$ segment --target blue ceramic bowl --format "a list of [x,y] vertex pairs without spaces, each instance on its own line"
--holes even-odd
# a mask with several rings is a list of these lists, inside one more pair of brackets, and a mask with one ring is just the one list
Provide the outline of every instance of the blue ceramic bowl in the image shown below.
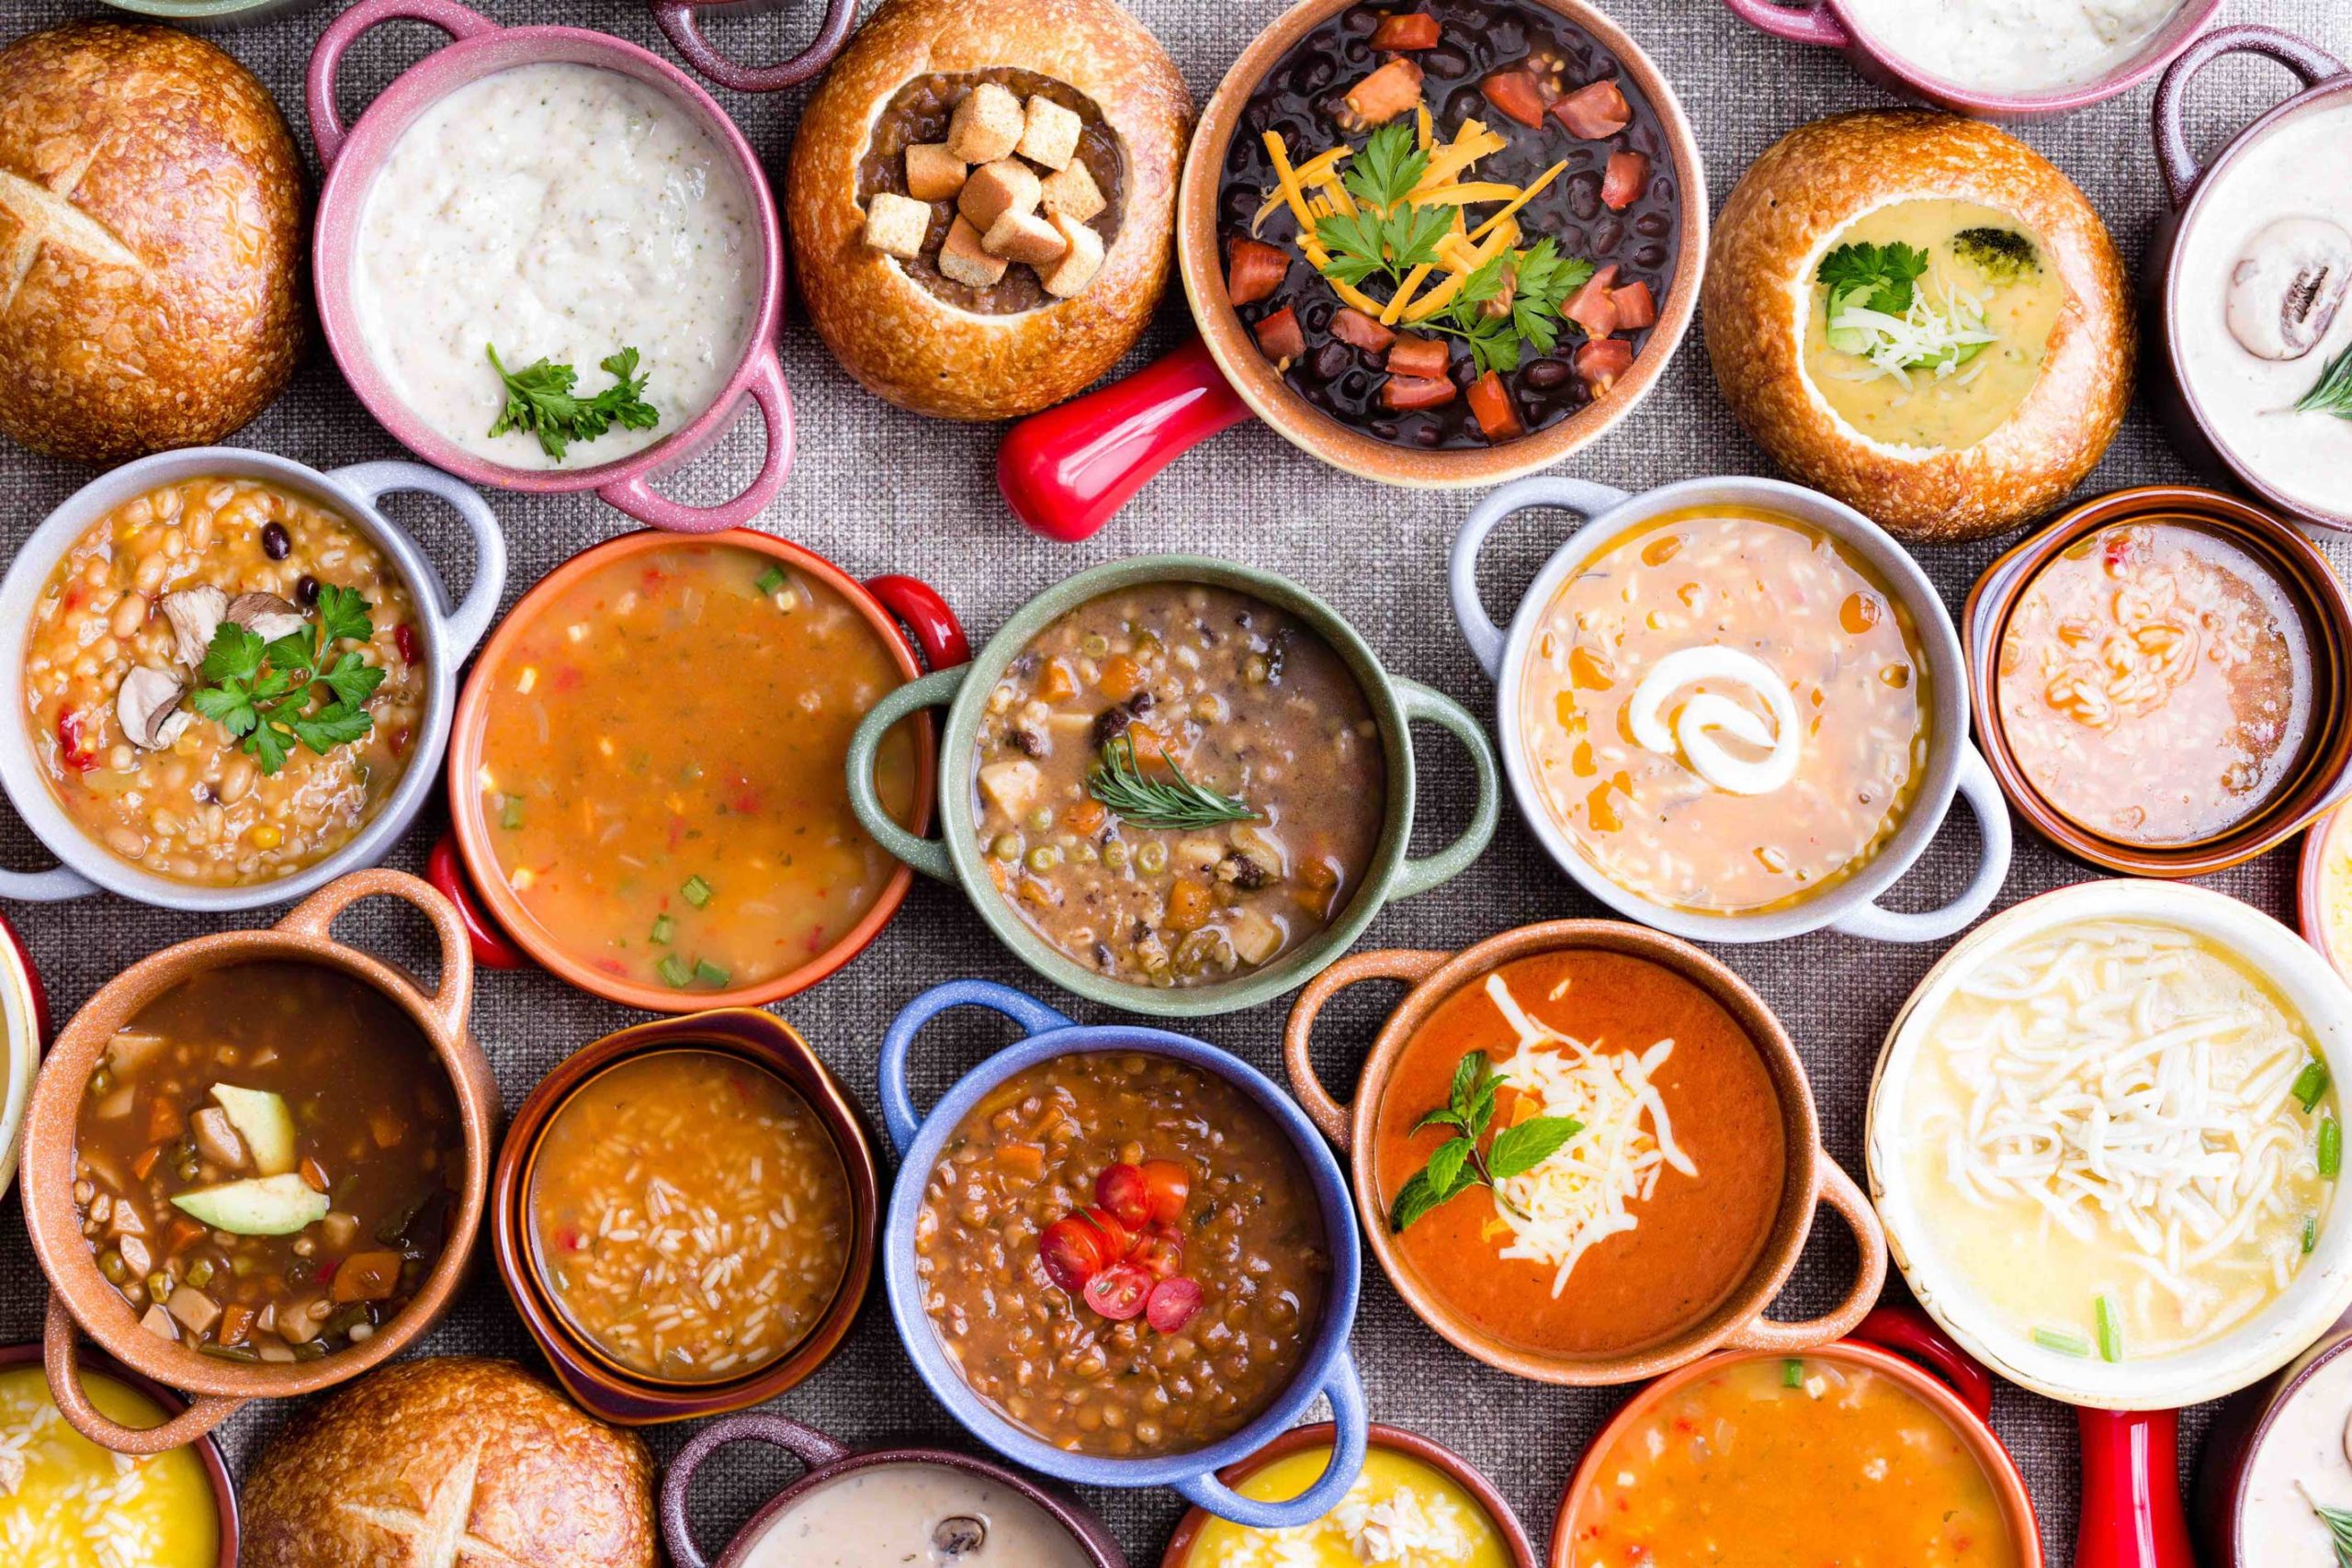
[[[893,1318],[914,1366],[933,1394],[979,1440],[1025,1468],[1070,1483],[1120,1488],[1168,1485],[1207,1512],[1256,1529],[1294,1527],[1317,1519],[1339,1503],[1360,1473],[1368,1440],[1364,1395],[1348,1344],[1360,1294],[1361,1243],[1343,1175],[1320,1136],[1292,1100],[1261,1074],[1219,1048],[1170,1031],[1124,1024],[1083,1027],[1023,992],[991,982],[964,979],[937,986],[910,1001],[888,1028],[878,1065],[886,1126],[902,1158],[886,1219],[881,1256]],[[1046,1442],[1007,1418],[968,1388],[943,1347],[922,1304],[912,1241],[925,1185],[947,1139],[974,1104],[1010,1077],[1056,1056],[1097,1051],[1139,1051],[1175,1058],[1240,1087],[1288,1136],[1313,1184],[1325,1221],[1332,1272],[1322,1323],[1292,1384],[1249,1426],[1219,1443],[1185,1453],[1120,1460],[1072,1453]],[[916,1033],[938,1013],[961,1005],[989,1008],[1019,1023],[1030,1036],[973,1068],[924,1118],[910,1101],[907,1060]],[[1276,1505],[1243,1498],[1217,1480],[1216,1471],[1251,1455],[1300,1418],[1318,1394],[1329,1395],[1340,1438],[1324,1475],[1300,1497]]]

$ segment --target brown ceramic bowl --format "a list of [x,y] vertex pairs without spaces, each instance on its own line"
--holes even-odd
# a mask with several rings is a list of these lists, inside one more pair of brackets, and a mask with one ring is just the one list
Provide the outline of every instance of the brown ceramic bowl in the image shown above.
[[[2342,857],[2344,863],[2352,867],[2352,809],[2337,808],[2312,823],[2306,835],[2298,880],[2299,919],[2303,935],[2348,981],[2352,983],[2352,951],[2336,942],[2330,932],[2324,898],[2325,888],[2324,865],[2330,853]],[[2352,899],[2352,871],[2347,871],[2342,896]]]
[[[1571,919],[1517,928],[1456,953],[1400,950],[1360,953],[1342,959],[1310,982],[1294,1006],[1284,1033],[1284,1054],[1291,1087],[1309,1118],[1351,1158],[1351,1176],[1363,1233],[1407,1303],[1442,1336],[1473,1357],[1521,1378],[1567,1386],[1614,1385],[1653,1378],[1721,1348],[1789,1353],[1812,1348],[1849,1333],[1878,1299],[1888,1266],[1884,1237],[1867,1197],[1821,1145],[1818,1118],[1805,1071],[1791,1037],[1765,1003],[1734,972],[1688,942],[1627,922]],[[1398,1255],[1381,1204],[1373,1153],[1380,1099],[1408,1041],[1440,1004],[1512,959],[1579,947],[1628,954],[1657,964],[1711,994],[1746,1031],[1776,1089],[1791,1165],[1770,1236],[1747,1280],[1724,1301],[1662,1342],[1624,1353],[1585,1357],[1548,1354],[1500,1339],[1464,1318]],[[1321,1085],[1311,1057],[1311,1033],[1318,1012],[1339,991],[1374,978],[1412,985],[1375,1037],[1351,1105],[1337,1102]],[[1836,1308],[1822,1317],[1785,1323],[1763,1315],[1796,1266],[1819,1206],[1833,1208],[1852,1230],[1861,1257],[1858,1275]]]
[[[1506,1500],[1483,1474],[1442,1445],[1413,1432],[1375,1423],[1368,1428],[1369,1445],[1417,1460],[1449,1477],[1476,1500],[1497,1529],[1512,1568],[1538,1568],[1533,1548]],[[1336,1441],[1333,1423],[1326,1422],[1289,1429],[1248,1459],[1225,1468],[1218,1479],[1235,1488],[1266,1466],[1306,1448],[1329,1448]],[[1190,1568],[1195,1541],[1212,1517],[1197,1506],[1187,1511],[1164,1551],[1160,1568]]]
[[[2098,866],[2140,876],[2177,878],[2206,874],[2252,859],[2285,841],[2352,791],[2352,598],[2324,555],[2293,527],[2256,505],[2209,490],[2185,486],[2150,486],[2115,491],[2074,508],[2000,557],[1972,589],[1962,617],[1968,678],[1981,749],[2017,812],[2052,844]],[[2304,755],[2264,807],[2220,835],[2187,845],[2154,846],[2106,838],[2058,811],[2029,781],[2007,740],[1996,690],[1996,660],[2014,604],[2049,560],[2086,535],[2125,522],[2166,522],[2192,526],[2224,538],[2271,568],[2302,609],[2312,649],[2312,708]]]
[[[51,1390],[68,1423],[93,1441],[121,1453],[152,1453],[193,1441],[251,1400],[311,1393],[351,1380],[396,1356],[428,1331],[447,1311],[464,1273],[483,1213],[500,1108],[498,1089],[486,1059],[467,1031],[474,968],[458,910],[424,883],[401,873],[377,868],[344,875],[302,902],[274,927],[199,937],[139,961],[96,994],[59,1035],[42,1067],[28,1117],[20,1175],[25,1220],[51,1291],[44,1341]],[[111,1036],[153,999],[193,973],[255,961],[303,962],[341,971],[377,989],[412,1020],[435,1051],[456,1091],[468,1162],[465,1182],[442,1254],[412,1303],[368,1340],[311,1362],[247,1364],[215,1359],[150,1334],[98,1268],[80,1224],[73,1192],[76,1116],[87,1082]],[[410,902],[431,921],[439,941],[439,981],[430,993],[400,968],[335,941],[331,929],[345,908],[379,894]],[[131,1371],[195,1395],[187,1409],[158,1427],[138,1430],[116,1425],[89,1405],[74,1378],[76,1326]]]
[[[237,1568],[241,1536],[237,1494],[219,1449],[209,1436],[195,1441],[196,1455],[209,1483],[220,1525],[220,1546],[215,1568]],[[110,1379],[135,1390],[156,1403],[171,1417],[185,1410],[187,1402],[174,1392],[104,1357],[85,1354],[80,1360],[81,1376]],[[37,1342],[0,1348],[0,1369],[43,1362],[44,1346]]]
[[[845,1337],[865,1296],[877,1248],[878,1176],[868,1131],[853,1100],[797,1030],[771,1014],[752,1009],[727,1009],[650,1021],[605,1037],[573,1053],[541,1082],[516,1113],[492,1181],[491,1224],[494,1258],[508,1294],[565,1392],[589,1413],[619,1425],[644,1425],[725,1414],[769,1400],[813,1374]],[[622,1061],[673,1050],[732,1055],[784,1081],[809,1105],[831,1136],[851,1186],[853,1232],[843,1276],[825,1314],[786,1354],[732,1380],[691,1382],[650,1379],[613,1360],[573,1326],[546,1287],[534,1260],[528,1209],[534,1169],[546,1132],[559,1111],[581,1087]]]

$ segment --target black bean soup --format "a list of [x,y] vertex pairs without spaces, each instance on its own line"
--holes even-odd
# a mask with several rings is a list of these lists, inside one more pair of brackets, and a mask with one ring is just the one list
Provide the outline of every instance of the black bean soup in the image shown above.
[[[1602,43],[1566,18],[1531,6],[1476,0],[1351,5],[1306,37],[1275,65],[1245,107],[1227,153],[1219,198],[1220,238],[1228,261],[1252,240],[1252,221],[1281,183],[1264,137],[1270,130],[1283,137],[1295,167],[1343,140],[1363,153],[1384,107],[1405,101],[1416,84],[1440,147],[1473,118],[1507,141],[1460,177],[1526,187],[1560,161],[1566,168],[1517,213],[1521,253],[1548,236],[1561,255],[1589,261],[1621,306],[1613,324],[1606,299],[1579,324],[1565,302],[1550,353],[1524,343],[1516,367],[1485,378],[1464,339],[1396,321],[1392,329],[1419,362],[1400,365],[1385,331],[1370,331],[1301,252],[1297,220],[1284,205],[1260,222],[1254,240],[1289,260],[1279,286],[1261,298],[1230,271],[1238,314],[1297,393],[1339,421],[1393,445],[1452,450],[1487,446],[1552,425],[1597,400],[1645,347],[1678,262],[1680,196],[1671,148],[1656,107]],[[1473,233],[1503,202],[1468,204],[1464,220]],[[1427,338],[1447,346],[1442,378],[1415,373],[1435,368]],[[1396,290],[1377,277],[1361,289],[1384,304]],[[1388,119],[1410,127],[1417,118],[1409,106]],[[1577,107],[1597,98],[1606,107],[1597,117]],[[1360,86],[1373,88],[1373,99],[1348,100]],[[1386,67],[1395,81],[1368,82]]]

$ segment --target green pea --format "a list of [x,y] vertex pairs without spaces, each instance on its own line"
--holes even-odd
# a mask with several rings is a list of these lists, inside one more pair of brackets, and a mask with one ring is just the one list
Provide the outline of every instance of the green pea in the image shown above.
[[99,1255],[98,1263],[101,1272],[109,1282],[119,1285],[125,1283],[130,1277],[130,1269],[119,1251],[109,1249]]
[[1148,874],[1157,875],[1163,872],[1167,866],[1168,852],[1165,845],[1157,841],[1145,843],[1136,852],[1136,863],[1139,868]]
[[1027,825],[1031,830],[1038,832],[1047,831],[1054,826],[1055,813],[1050,807],[1041,807],[1031,813],[1027,820]]
[[1129,852],[1124,842],[1114,840],[1103,846],[1101,852],[1102,863],[1110,869],[1116,871],[1125,869],[1129,861]]
[[1012,862],[1019,859],[1023,850],[1022,839],[1015,833],[1003,833],[996,837],[991,845],[991,852],[998,861]]
[[1089,658],[1100,660],[1107,656],[1111,649],[1108,638],[1099,633],[1088,635],[1082,638],[1080,646],[1081,653]]
[[1050,872],[1061,863],[1061,852],[1053,845],[1041,845],[1030,851],[1027,859],[1028,868],[1034,873],[1041,874]]
[[187,1281],[191,1286],[201,1289],[209,1285],[214,1276],[215,1270],[212,1261],[207,1258],[198,1258],[190,1264],[187,1270]]
[[168,1272],[159,1270],[150,1274],[145,1283],[152,1298],[158,1303],[167,1301],[173,1288],[173,1280]]
[[1253,654],[1245,662],[1243,672],[1247,681],[1253,684],[1264,684],[1270,679],[1271,666],[1265,656]]

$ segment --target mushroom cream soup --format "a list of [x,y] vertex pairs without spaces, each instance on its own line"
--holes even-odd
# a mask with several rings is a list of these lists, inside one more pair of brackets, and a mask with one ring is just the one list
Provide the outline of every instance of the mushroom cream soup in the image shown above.
[[[762,257],[752,203],[727,151],[663,91],[611,70],[576,63],[538,63],[499,72],[463,85],[435,104],[401,135],[369,191],[354,250],[353,300],[370,355],[389,385],[422,421],[470,453],[513,468],[584,468],[612,462],[669,436],[701,414],[720,394],[743,354],[761,296]],[[491,434],[508,401],[492,350],[510,373],[544,361],[576,371],[578,396],[590,400],[616,381],[605,360],[635,348],[642,399],[660,417],[650,424],[618,422],[560,457],[519,428]]]
[[909,1462],[873,1465],[820,1486],[793,1503],[770,1523],[740,1563],[740,1568],[1091,1568],[1090,1559],[1060,1524],[1040,1506],[999,1480],[933,1463]]
[[2276,1411],[2254,1450],[2245,1474],[2236,1525],[2238,1562],[2254,1568],[2336,1568],[2340,1562],[2328,1524],[2315,1512],[2315,1506],[2352,1511],[2352,1462],[2347,1462],[2347,1417],[2352,1417],[2352,1355],[2339,1353],[2311,1375]]
[[1864,214],[1841,231],[1815,265],[1799,305],[1804,312],[1804,364],[1809,381],[1825,403],[1860,435],[1890,446],[1942,450],[1964,449],[1991,434],[2016,412],[2041,377],[2052,334],[2068,299],[2040,243],[2015,218],[1992,208],[1942,197],[1896,201]]
[[2293,116],[2245,149],[2207,182],[2173,266],[2170,332],[2174,355],[2188,394],[2214,440],[2246,471],[2295,503],[2335,513],[2352,513],[2352,310],[2342,308],[2352,279],[2352,95],[2339,94]]
[[2309,1027],[2238,954],[2184,928],[2150,921],[2100,919],[2062,925],[1977,959],[1928,1019],[1891,1150],[1909,1173],[1924,1235],[1998,1325],[2045,1350],[2117,1361],[2168,1356],[2211,1343],[2276,1297],[2296,1276],[2329,1211],[2341,1147],[2337,1098]]
[[2030,96],[2091,82],[2109,74],[2139,52],[2179,8],[2182,0],[1846,0],[1846,11],[1875,44],[1922,73],[1965,88],[1994,94]]

